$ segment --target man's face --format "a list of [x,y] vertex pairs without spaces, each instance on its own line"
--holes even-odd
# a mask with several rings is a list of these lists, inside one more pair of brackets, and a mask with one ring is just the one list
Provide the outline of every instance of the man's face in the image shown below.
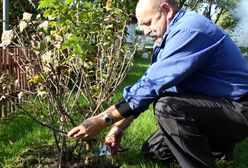
[[151,37],[156,41],[159,42],[161,41],[166,30],[167,24],[166,18],[166,14],[165,13],[161,11],[158,11],[154,12],[151,8],[150,10],[149,7],[146,9],[140,9],[136,11],[136,16],[138,20],[138,22],[142,27],[144,31],[144,34]]

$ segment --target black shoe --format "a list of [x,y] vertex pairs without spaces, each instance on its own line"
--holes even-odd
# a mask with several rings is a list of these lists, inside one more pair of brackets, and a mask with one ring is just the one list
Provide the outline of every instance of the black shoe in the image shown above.
[[215,157],[217,160],[223,160],[230,161],[234,160],[234,151],[235,145],[234,144],[230,145],[226,146],[227,147],[220,152],[212,152],[212,153]]
[[147,141],[143,144],[142,149],[142,153],[144,157],[144,158],[149,159],[154,161],[167,162],[173,161],[176,160],[174,156],[165,142],[162,135],[158,129],[154,134],[149,137]]

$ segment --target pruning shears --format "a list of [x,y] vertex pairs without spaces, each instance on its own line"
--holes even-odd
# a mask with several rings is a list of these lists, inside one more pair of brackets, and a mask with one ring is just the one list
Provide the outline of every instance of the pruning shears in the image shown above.
[[122,148],[118,147],[117,149],[111,150],[111,147],[105,142],[102,147],[99,148],[99,156],[113,156],[117,154],[118,153],[127,151],[129,149],[124,148],[120,147]]
[[111,156],[112,155],[111,152],[110,147],[108,145],[104,144],[103,146],[99,148],[99,156],[105,156],[103,155],[107,156]]

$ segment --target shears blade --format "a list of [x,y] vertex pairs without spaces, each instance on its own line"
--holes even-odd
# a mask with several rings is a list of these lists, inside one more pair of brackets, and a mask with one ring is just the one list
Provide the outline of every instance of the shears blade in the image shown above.
[[110,156],[111,154],[109,146],[108,146],[104,144],[99,150],[100,152],[99,156],[105,156],[103,155],[107,156]]

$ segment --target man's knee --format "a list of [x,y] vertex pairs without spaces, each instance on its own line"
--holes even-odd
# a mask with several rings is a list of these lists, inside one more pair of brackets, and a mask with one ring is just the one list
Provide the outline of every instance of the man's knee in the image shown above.
[[180,106],[181,106],[179,101],[178,101],[176,97],[172,96],[165,96],[160,98],[155,102],[154,107],[155,116],[157,117],[161,116],[166,117],[177,117],[182,115],[181,109]]

